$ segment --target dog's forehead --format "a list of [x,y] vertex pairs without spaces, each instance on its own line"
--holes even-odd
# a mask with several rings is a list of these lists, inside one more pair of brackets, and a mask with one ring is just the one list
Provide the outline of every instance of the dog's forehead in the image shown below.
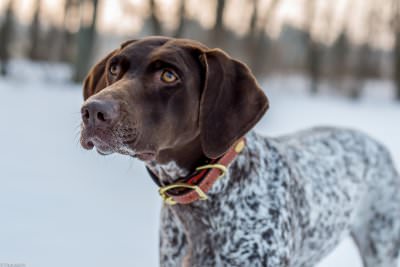
[[167,38],[148,38],[144,39],[130,42],[130,43],[125,44],[127,43],[122,44],[119,53],[120,54],[124,55],[130,58],[137,58],[137,59],[146,57],[150,54],[156,49],[164,45],[169,39]]
[[204,46],[200,43],[191,40],[170,38],[166,37],[149,37],[144,39],[128,41],[122,44],[118,54],[127,57],[131,61],[136,62],[136,66],[143,64],[148,64],[158,60],[165,61],[180,67],[183,70],[189,70],[193,64],[194,59],[189,51],[195,49],[200,51],[204,49]]
[[142,39],[129,41],[121,44],[120,50],[120,54],[123,54],[129,57],[145,57],[151,54],[156,50],[161,53],[173,53],[183,49],[196,49],[200,51],[204,51],[208,49],[205,45],[199,42],[187,39],[180,39],[165,37],[160,37],[156,36],[154,37],[147,37]]

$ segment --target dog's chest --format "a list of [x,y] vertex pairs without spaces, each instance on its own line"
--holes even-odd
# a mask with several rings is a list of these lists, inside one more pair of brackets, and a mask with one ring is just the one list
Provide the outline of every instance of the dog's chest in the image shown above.
[[[191,246],[190,251],[191,266],[241,266],[248,264],[266,266],[267,262],[275,261],[279,264],[286,262],[291,247],[293,247],[292,240],[289,236],[294,223],[290,218],[290,212],[293,208],[289,195],[290,177],[284,162],[273,147],[268,147],[261,139],[256,141],[254,135],[247,138],[247,148],[229,168],[229,174],[217,182],[209,194],[209,200],[205,202],[197,202],[191,205],[175,206],[171,209],[178,219]],[[267,256],[276,253],[281,256],[273,258]],[[268,156],[265,150],[270,150]]]
[[[185,234],[191,247],[189,248],[191,266],[271,266],[286,266],[290,259],[292,267],[316,263],[339,242],[349,228],[355,215],[354,211],[361,194],[354,191],[356,185],[351,183],[358,180],[357,173],[343,177],[344,173],[330,171],[334,169],[346,170],[345,161],[339,159],[345,154],[339,147],[329,155],[322,157],[318,145],[318,137],[309,153],[302,153],[302,143],[296,148],[300,154],[301,161],[291,157],[289,152],[274,140],[269,140],[251,133],[247,138],[247,147],[231,166],[228,175],[217,182],[211,191],[207,202],[197,202],[192,205],[172,207],[176,216],[182,225]],[[324,176],[329,172],[329,177]]]

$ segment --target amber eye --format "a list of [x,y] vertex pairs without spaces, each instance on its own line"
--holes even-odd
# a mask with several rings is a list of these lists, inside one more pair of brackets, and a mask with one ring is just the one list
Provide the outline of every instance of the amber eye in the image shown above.
[[117,64],[112,64],[110,67],[109,71],[111,75],[116,76],[119,74],[120,70],[120,66]]
[[176,81],[178,79],[177,75],[171,70],[168,69],[164,70],[163,69],[163,73],[162,71],[160,78],[163,82],[167,83],[171,83]]

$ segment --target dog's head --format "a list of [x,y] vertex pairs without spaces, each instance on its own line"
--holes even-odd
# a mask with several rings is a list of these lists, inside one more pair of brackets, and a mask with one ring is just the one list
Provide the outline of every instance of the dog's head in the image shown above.
[[114,50],[92,68],[84,83],[84,103],[81,110],[82,120],[81,145],[87,149],[97,148],[98,153],[107,154],[115,152],[136,156],[145,160],[154,159],[160,151],[185,145],[196,138],[200,140],[204,155],[210,158],[216,158],[224,154],[235,141],[251,129],[268,109],[268,100],[262,91],[246,65],[230,57],[220,49],[210,49],[197,42],[184,39],[173,39],[161,37],[151,37],[126,42],[118,49]]

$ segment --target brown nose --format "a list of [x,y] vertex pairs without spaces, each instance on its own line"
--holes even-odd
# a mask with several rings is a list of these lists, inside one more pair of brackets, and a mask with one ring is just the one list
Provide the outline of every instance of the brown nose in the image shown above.
[[119,115],[119,106],[117,102],[113,100],[90,100],[85,103],[81,109],[81,113],[83,122],[85,126],[89,127],[98,128],[105,128],[111,126],[117,119]]

